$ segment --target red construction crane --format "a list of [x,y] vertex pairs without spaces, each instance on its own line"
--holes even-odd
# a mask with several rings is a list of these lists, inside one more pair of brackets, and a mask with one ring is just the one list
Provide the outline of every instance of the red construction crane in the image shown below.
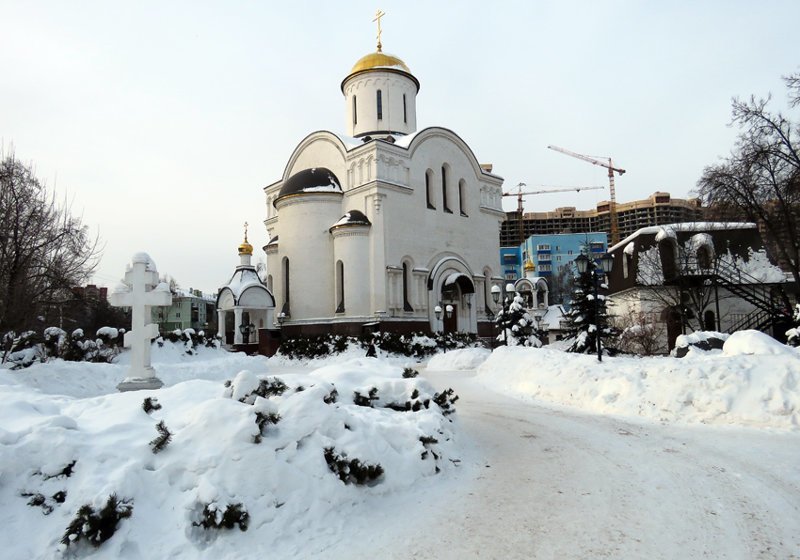
[[516,196],[518,201],[519,227],[519,242],[521,245],[524,241],[523,214],[523,196],[572,191],[590,190],[603,189],[604,187],[600,186],[578,187],[561,187],[544,190],[528,191],[523,191],[522,188],[528,186],[522,182],[517,185],[517,192],[512,192],[502,193],[502,196]]
[[611,157],[597,158],[576,153],[566,149],[551,145],[546,148],[548,148],[608,169],[610,200],[609,211],[611,230],[611,246],[619,242],[619,237],[618,220],[616,208],[616,202],[614,178],[614,171],[621,175],[627,171],[621,168],[614,167]]

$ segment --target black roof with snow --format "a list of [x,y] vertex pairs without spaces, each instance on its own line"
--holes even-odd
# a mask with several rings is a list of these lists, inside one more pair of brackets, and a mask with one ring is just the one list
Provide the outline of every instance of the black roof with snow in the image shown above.
[[339,226],[354,225],[362,225],[371,226],[371,223],[367,217],[360,210],[350,210],[340,218],[331,228],[332,229]]
[[287,179],[284,183],[279,193],[278,198],[294,194],[298,194],[308,192],[342,192],[339,180],[333,172],[324,167],[317,167],[300,171]]

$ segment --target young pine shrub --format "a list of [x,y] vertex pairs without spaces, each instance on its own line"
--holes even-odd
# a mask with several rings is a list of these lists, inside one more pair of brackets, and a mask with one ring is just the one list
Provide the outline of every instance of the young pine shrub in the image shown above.
[[88,503],[80,507],[75,517],[68,526],[63,535],[61,542],[66,547],[81,541],[86,541],[94,547],[98,547],[113,536],[120,520],[131,517],[134,503],[130,500],[116,498],[116,494],[111,494],[104,507],[97,511]]
[[194,526],[202,527],[205,529],[233,529],[237,524],[241,531],[246,531],[248,527],[249,515],[246,509],[241,503],[229,504],[223,509],[215,502],[205,504],[201,516],[201,520],[197,522],[192,522]]
[[156,426],[159,436],[150,441],[149,444],[153,453],[156,454],[165,449],[172,440],[172,434],[166,426],[162,419]]
[[344,484],[369,485],[371,486],[377,483],[384,473],[384,470],[380,464],[372,464],[364,463],[356,458],[350,459],[344,454],[338,454],[333,447],[324,448],[324,456],[330,470],[339,477]]

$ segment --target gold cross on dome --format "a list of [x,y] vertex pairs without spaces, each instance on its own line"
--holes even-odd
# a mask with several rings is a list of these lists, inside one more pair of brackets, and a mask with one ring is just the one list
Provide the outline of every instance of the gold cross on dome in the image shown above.
[[376,12],[375,18],[372,20],[377,23],[377,51],[380,52],[382,51],[381,34],[382,33],[381,26],[380,18],[386,15],[382,10],[378,9]]
[[247,234],[248,226],[249,226],[248,222],[244,222],[244,237],[246,242],[247,240]]

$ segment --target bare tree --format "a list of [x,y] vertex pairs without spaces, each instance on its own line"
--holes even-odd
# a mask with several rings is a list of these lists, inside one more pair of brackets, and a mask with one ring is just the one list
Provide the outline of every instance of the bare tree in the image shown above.
[[657,354],[665,349],[663,327],[654,322],[647,313],[631,311],[623,317],[617,317],[616,325],[622,330],[617,343],[621,351],[639,355],[649,356]]
[[[794,122],[779,112],[775,113],[767,109],[772,96],[760,100],[751,96],[749,100],[734,99],[732,105],[732,125],[738,126],[740,132],[730,156],[718,164],[706,167],[698,183],[698,193],[707,205],[736,209],[750,220],[760,224],[766,235],[768,245],[778,259],[788,267],[796,282],[800,284],[800,148],[796,138],[800,133],[800,121]],[[784,77],[791,107],[800,106],[800,72]]]
[[[722,300],[729,296],[724,292],[721,296],[710,281],[700,282],[693,281],[691,276],[678,275],[675,281],[669,284],[665,282],[662,259],[658,246],[654,245],[648,249],[638,252],[637,281],[641,286],[640,300],[654,305],[649,306],[659,309],[670,309],[677,313],[683,328],[691,330],[706,330],[708,326],[704,322],[704,312],[711,307],[717,297]],[[689,251],[679,250],[675,266],[681,270],[687,270],[698,266]]]
[[30,166],[23,164],[12,155],[0,159],[0,330],[19,329],[32,326],[37,316],[42,315],[47,307],[71,300],[71,288],[85,282],[97,264],[99,255],[98,240],[90,238],[81,218],[73,217],[67,204],[60,205],[35,176]]

